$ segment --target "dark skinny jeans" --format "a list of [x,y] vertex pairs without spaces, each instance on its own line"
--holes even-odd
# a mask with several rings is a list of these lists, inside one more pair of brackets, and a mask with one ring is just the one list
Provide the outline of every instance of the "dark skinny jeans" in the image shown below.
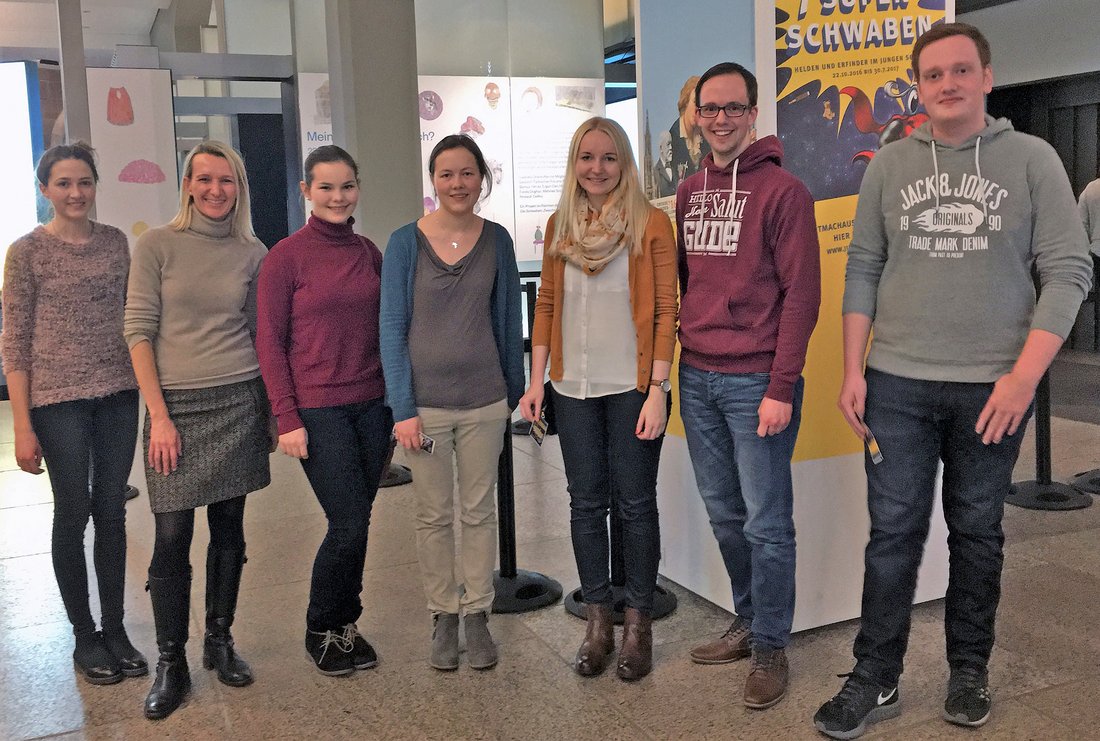
[[326,408],[298,409],[308,435],[307,458],[300,461],[328,521],[328,531],[317,552],[313,569],[307,619],[307,629],[314,631],[336,630],[356,621],[362,613],[361,594],[371,512],[389,449],[392,415],[381,399]]
[[77,400],[32,408],[31,422],[42,450],[54,497],[52,536],[52,561],[63,603],[75,634],[84,635],[94,632],[95,624],[89,605],[88,575],[84,549],[84,533],[90,516],[94,526],[93,559],[100,596],[102,627],[118,630],[122,625],[126,559],[125,506],[125,488],[134,457],[138,415],[138,395],[136,389],[99,398]]

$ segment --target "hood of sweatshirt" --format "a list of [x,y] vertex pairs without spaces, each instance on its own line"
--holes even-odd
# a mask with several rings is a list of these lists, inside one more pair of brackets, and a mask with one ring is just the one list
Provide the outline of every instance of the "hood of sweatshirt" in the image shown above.
[[745,173],[758,168],[768,163],[778,166],[782,165],[783,148],[780,140],[776,136],[770,135],[749,144],[733,162],[724,167],[720,167],[714,162],[713,153],[708,153],[704,158],[700,166],[700,170],[709,171],[713,173]]

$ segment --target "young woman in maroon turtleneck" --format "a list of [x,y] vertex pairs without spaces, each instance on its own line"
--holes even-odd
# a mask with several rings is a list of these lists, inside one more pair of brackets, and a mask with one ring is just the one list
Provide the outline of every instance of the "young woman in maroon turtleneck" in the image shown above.
[[356,621],[362,612],[360,597],[371,509],[388,451],[392,419],[385,402],[378,338],[381,253],[371,241],[354,233],[352,215],[359,198],[358,167],[348,152],[331,144],[315,150],[307,157],[302,191],[313,207],[307,225],[272,248],[263,265],[259,278],[257,354],[278,427],[280,451],[299,459],[328,520],[328,531],[315,559],[307,617],[306,648],[318,670],[325,675],[339,675],[374,666],[378,660],[372,646],[357,632]]

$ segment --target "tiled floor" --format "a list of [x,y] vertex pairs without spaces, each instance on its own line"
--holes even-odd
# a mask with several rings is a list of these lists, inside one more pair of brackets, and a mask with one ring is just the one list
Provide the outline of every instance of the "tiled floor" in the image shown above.
[[[726,628],[730,615],[670,584],[681,600],[677,612],[655,626],[656,670],[634,686],[617,681],[612,672],[595,679],[580,679],[568,668],[584,626],[558,606],[520,616],[494,616],[491,622],[503,660],[494,671],[439,673],[426,666],[429,621],[418,584],[409,488],[383,490],[375,507],[365,578],[366,612],[359,625],[382,654],[379,668],[337,680],[323,677],[310,668],[301,645],[311,560],[324,530],[324,519],[299,467],[282,456],[272,457],[275,485],[249,499],[246,529],[250,549],[234,634],[240,651],[252,663],[258,681],[242,690],[222,686],[199,666],[200,639],[188,643],[195,687],[192,700],[168,719],[152,724],[141,716],[149,677],[97,688],[76,679],[71,664],[71,635],[54,584],[49,555],[51,505],[47,481],[15,471],[7,403],[0,405],[0,739],[285,738],[817,738],[809,719],[816,708],[840,686],[835,674],[850,669],[851,622],[796,635],[790,653],[794,680],[788,698],[768,712],[749,712],[738,702],[747,664],[707,667],[692,665],[685,654],[694,643]],[[1008,560],[991,681],[997,702],[992,720],[978,732],[950,727],[938,718],[945,676],[941,603],[917,607],[903,688],[903,717],[874,728],[881,738],[1079,739],[1100,737],[1100,708],[1092,691],[1100,689],[1100,634],[1093,629],[1100,600],[1100,506],[1074,512],[1042,513],[1009,508],[1006,518]],[[552,575],[569,588],[577,582],[569,539],[564,475],[555,444],[540,452],[526,439],[515,445],[519,566]],[[148,597],[142,590],[152,545],[152,519],[144,495],[129,504],[128,624],[135,643],[153,658],[155,641]],[[1100,466],[1100,426],[1055,419],[1055,478]],[[199,632],[204,577],[197,567],[192,602],[192,636]],[[198,526],[192,560],[202,565],[207,534]],[[1034,455],[1027,443],[1017,478],[1030,478]],[[139,467],[132,480],[144,490]]]

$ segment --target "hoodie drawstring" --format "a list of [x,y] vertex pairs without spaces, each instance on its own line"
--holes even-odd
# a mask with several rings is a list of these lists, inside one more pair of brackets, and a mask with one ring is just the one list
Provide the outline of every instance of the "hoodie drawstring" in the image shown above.
[[[936,203],[936,212],[940,207],[940,195],[939,191],[940,171],[938,166],[937,147],[936,139],[932,138],[931,141],[935,183],[934,191]],[[980,165],[980,145],[983,138],[979,135],[976,140],[975,145],[974,161],[976,172],[979,182],[983,181]],[[988,205],[984,197],[982,200],[984,223],[988,224]]]
[[[980,183],[983,182],[980,166],[980,146],[982,138],[979,134],[976,141],[974,160],[975,163],[976,173]],[[988,210],[988,206],[985,198],[982,198],[984,224],[988,224],[989,219]]]
[[934,171],[934,191],[936,203],[935,211],[938,213],[940,206],[940,195],[939,193],[940,173],[938,165],[937,150],[937,144],[935,138],[931,139],[932,149],[932,155]]
[[[732,168],[731,197],[732,201],[731,206],[736,210],[737,192],[737,184],[739,161],[738,157],[734,162]],[[734,248],[734,244],[730,242],[725,253],[730,254]]]
[[705,209],[707,190],[707,176],[708,168],[704,167],[703,169],[704,175],[704,181],[702,194],[697,221],[697,235],[702,234],[703,222],[703,214]]

